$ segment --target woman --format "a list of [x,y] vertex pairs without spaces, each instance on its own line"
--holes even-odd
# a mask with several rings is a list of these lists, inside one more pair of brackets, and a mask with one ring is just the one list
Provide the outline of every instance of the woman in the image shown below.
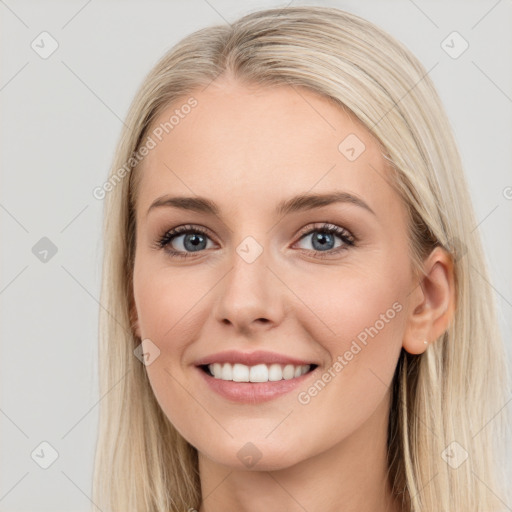
[[495,317],[492,292],[485,282],[487,271],[461,163],[442,105],[424,68],[401,44],[367,21],[335,8],[292,7],[251,13],[229,26],[208,27],[185,38],[152,69],[134,99],[112,168],[106,200],[100,353],[102,399],[93,502],[103,509],[119,511],[337,510],[380,511],[502,511],[502,487],[494,459],[496,440],[505,416],[497,414],[506,402],[504,352]]

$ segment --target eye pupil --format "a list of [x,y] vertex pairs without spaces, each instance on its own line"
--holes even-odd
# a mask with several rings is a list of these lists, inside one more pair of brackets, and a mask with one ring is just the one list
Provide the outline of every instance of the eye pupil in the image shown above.
[[[205,247],[200,247],[200,243],[204,243],[205,240],[203,235],[197,234],[189,234],[185,236],[184,242],[184,246],[189,250],[195,251]],[[193,244],[191,246],[187,246],[187,243]]]
[[[331,246],[333,242],[333,238],[332,234],[328,233],[324,233],[318,232],[317,233],[314,237],[313,235],[313,245],[314,247],[317,242],[321,245],[319,247],[323,249],[328,245]],[[317,250],[317,248],[314,249]]]

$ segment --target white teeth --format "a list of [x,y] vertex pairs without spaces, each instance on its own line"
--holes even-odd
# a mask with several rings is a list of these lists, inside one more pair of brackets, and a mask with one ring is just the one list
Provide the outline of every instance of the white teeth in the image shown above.
[[269,377],[268,381],[277,381],[282,380],[282,369],[281,365],[277,364],[271,364],[269,367],[268,373]]
[[[220,368],[221,366],[221,370],[216,373],[212,372],[213,375],[216,375],[223,380],[233,380],[233,376],[232,367],[231,365],[221,365],[220,363],[216,363]],[[214,367],[214,372],[215,370],[215,365]],[[211,372],[211,367],[210,370]]]
[[255,366],[250,367],[249,378],[249,382],[267,382],[269,379],[269,371],[268,367],[264,364],[260,364]]
[[241,364],[234,364],[233,367],[232,376],[232,380],[236,382],[249,382],[249,367],[246,366]]
[[283,378],[287,380],[294,378],[295,368],[293,365],[287,365],[284,367],[283,374]]
[[207,366],[211,373],[216,378],[228,381],[241,382],[254,382],[252,383],[285,380],[299,377],[310,371],[311,365],[300,365],[296,366],[291,364],[286,365],[274,364],[267,365],[265,364],[259,364],[251,367],[237,363],[233,364],[227,363],[214,363]]

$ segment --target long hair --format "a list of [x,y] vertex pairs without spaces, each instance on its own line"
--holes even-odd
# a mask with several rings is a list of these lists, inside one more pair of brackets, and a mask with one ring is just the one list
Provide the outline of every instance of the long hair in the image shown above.
[[174,428],[155,399],[143,364],[134,353],[141,342],[134,333],[130,312],[133,305],[133,273],[135,242],[135,210],[141,158],[153,122],[169,105],[189,102],[194,93],[222,75],[234,77],[239,83],[304,88],[319,93],[358,119],[376,139],[393,171],[393,184],[407,208],[411,260],[421,278],[421,261],[436,246],[444,247],[453,256],[457,305],[450,327],[419,356],[401,351],[392,385],[392,404],[389,417],[388,444],[390,486],[401,499],[404,509],[413,512],[484,512],[498,511],[505,487],[497,468],[498,442],[506,431],[504,408],[509,376],[484,254],[463,168],[447,116],[426,69],[403,45],[367,20],[335,8],[303,6],[264,10],[248,14],[230,25],[207,27],[186,37],[161,58],[142,83],[129,110],[108,179],[100,191],[105,196],[104,247],[99,337],[100,415],[93,485],[93,502],[106,512],[185,512],[200,505],[201,499],[197,452]]

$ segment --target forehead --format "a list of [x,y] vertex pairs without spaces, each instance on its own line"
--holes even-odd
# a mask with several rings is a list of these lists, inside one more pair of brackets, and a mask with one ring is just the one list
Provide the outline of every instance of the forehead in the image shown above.
[[[154,122],[150,134],[157,144],[144,159],[137,204],[146,209],[155,198],[165,193],[207,196],[220,204],[228,202],[228,207],[254,202],[260,208],[296,193],[342,190],[362,196],[377,209],[380,202],[385,206],[396,202],[396,193],[390,185],[391,179],[380,145],[357,119],[331,100],[307,89],[295,86],[259,87],[225,81],[211,83],[205,90],[197,90],[168,106]],[[196,101],[194,108],[182,107],[191,104],[190,97]]]

